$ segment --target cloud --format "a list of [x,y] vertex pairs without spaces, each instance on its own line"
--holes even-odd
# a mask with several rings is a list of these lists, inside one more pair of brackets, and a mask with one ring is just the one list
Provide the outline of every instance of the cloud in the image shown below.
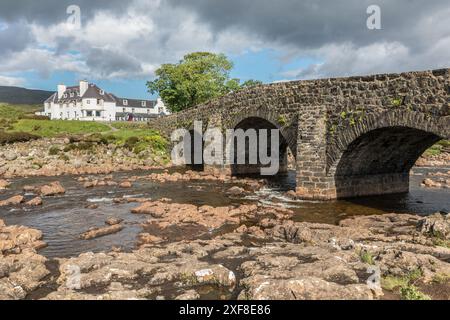
[[413,69],[430,69],[450,66],[449,46],[450,26],[448,19],[450,12],[450,3],[446,0],[438,0],[425,2],[418,0],[404,0],[396,1],[380,0],[376,2],[381,7],[381,30],[369,30],[366,25],[368,6],[373,4],[373,0],[346,0],[340,1],[312,0],[298,1],[292,0],[276,1],[266,0],[252,1],[232,0],[224,1],[194,0],[190,1],[176,0],[168,0],[172,5],[188,8],[203,22],[208,24],[214,32],[220,34],[232,28],[241,30],[258,37],[264,41],[268,47],[282,51],[282,62],[286,63],[300,57],[312,57],[324,63],[312,65],[305,69],[285,71],[280,74],[281,77],[299,77],[303,78],[352,75],[357,74],[403,71]]
[[336,1],[314,0],[257,0],[229,0],[225,1],[195,0],[100,0],[96,1],[76,0],[81,9],[81,29],[75,30],[68,25],[66,9],[74,1],[24,0],[15,2],[5,1],[0,2],[0,57],[0,73],[7,74],[35,71],[45,78],[58,71],[68,71],[89,79],[149,79],[160,64],[178,61],[186,53],[194,51],[222,52],[235,55],[266,49],[278,51],[280,64],[287,64],[297,59],[309,58],[320,62],[304,68],[280,72],[278,79],[309,78],[448,67],[450,63],[450,28],[448,22],[450,7],[448,0],[434,0],[426,3],[420,0],[377,1],[381,8],[382,30],[370,30],[366,28],[367,8],[373,0],[348,0]]
[[[206,24],[200,22],[187,9],[170,7],[164,2],[135,0],[127,9],[121,12],[99,10],[82,24],[82,28],[78,30],[74,29],[64,21],[54,24],[45,25],[34,22],[30,25],[37,42],[48,51],[55,62],[58,56],[64,56],[65,65],[74,65],[83,70],[82,76],[94,79],[109,79],[150,78],[158,66],[163,63],[174,62],[189,52],[202,50],[209,51],[234,53],[253,50],[262,45],[262,42],[236,30],[215,34],[211,32]],[[61,66],[45,64],[49,70],[59,70]],[[78,55],[68,55],[67,52],[76,52]],[[66,60],[72,56],[72,63]]]
[[5,54],[7,54],[15,52],[19,52],[23,50],[34,43],[34,39],[31,28],[23,22],[19,21],[11,24],[3,24],[0,30],[0,57]]
[[25,83],[25,79],[16,77],[1,76],[0,74],[0,85],[3,86],[21,86]]

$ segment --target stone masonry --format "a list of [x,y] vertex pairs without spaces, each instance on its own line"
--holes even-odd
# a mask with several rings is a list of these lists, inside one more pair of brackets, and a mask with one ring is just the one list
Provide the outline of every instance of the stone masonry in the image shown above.
[[233,93],[191,109],[152,121],[151,125],[169,137],[171,132],[177,128],[191,129],[195,120],[203,121],[204,125],[224,129],[236,128],[246,121],[246,128],[252,120],[260,126],[265,120],[268,128],[274,126],[279,129],[287,146],[296,158],[297,182],[297,193],[301,198],[322,200],[369,195],[407,192],[409,187],[409,171],[421,154],[438,140],[450,138],[450,68],[430,71],[302,81],[296,81],[257,86]]

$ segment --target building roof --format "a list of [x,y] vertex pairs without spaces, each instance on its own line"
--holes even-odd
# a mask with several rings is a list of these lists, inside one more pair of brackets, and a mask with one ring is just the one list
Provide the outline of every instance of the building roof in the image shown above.
[[[122,107],[141,108],[153,108],[156,106],[157,102],[158,101],[146,100],[130,99],[126,98],[122,98],[115,96],[114,96],[116,103],[118,107]],[[145,106],[142,105],[143,102],[145,102]],[[124,100],[128,102],[125,104]]]
[[116,117],[123,118],[125,118],[131,115],[135,118],[145,118],[149,119],[152,118],[156,118],[160,115],[154,114],[148,114],[132,113],[116,112]]
[[78,102],[84,99],[100,99],[106,102],[115,102],[118,107],[145,108],[153,108],[157,105],[157,101],[151,100],[141,100],[137,99],[121,98],[114,95],[103,90],[96,85],[89,83],[86,91],[81,98],[79,89],[80,90],[79,86],[67,87],[61,99],[58,99],[58,93],[56,92],[44,102],[46,103],[67,103]]
[[52,102],[57,103],[57,93],[55,93],[52,95],[46,100],[45,101],[44,103],[48,103]]

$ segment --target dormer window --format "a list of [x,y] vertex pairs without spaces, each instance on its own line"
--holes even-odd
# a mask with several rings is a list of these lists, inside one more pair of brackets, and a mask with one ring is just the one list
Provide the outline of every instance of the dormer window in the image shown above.
[[123,105],[128,105],[128,100],[123,99],[125,100],[123,100]]
[[104,95],[104,90],[100,90],[100,95]]
[[145,107],[146,105],[146,101],[142,101],[141,104],[142,107]]

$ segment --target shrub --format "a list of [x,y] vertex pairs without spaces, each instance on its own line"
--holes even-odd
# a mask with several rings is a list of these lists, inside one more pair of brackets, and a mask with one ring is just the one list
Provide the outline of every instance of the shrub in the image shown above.
[[361,261],[368,264],[372,265],[376,265],[375,264],[374,258],[370,252],[366,251],[362,251],[360,254]]
[[33,140],[39,139],[40,137],[39,136],[23,132],[8,132],[0,131],[0,145],[9,144],[19,142],[27,142]]
[[136,145],[139,141],[139,138],[134,136],[127,138],[123,146],[128,149],[131,150],[133,150]]
[[63,150],[64,152],[68,152],[74,150],[85,151],[90,150],[94,147],[94,143],[90,142],[81,142],[77,143],[72,143],[66,146]]
[[58,155],[60,151],[59,147],[55,146],[52,146],[49,150],[48,154],[51,156]]
[[71,159],[66,155],[64,154],[60,154],[59,157],[60,160],[62,160],[66,162],[67,162]]
[[148,149],[149,148],[149,144],[147,142],[143,141],[136,144],[133,150],[134,153],[137,154],[138,154]]
[[31,114],[25,114],[19,117],[19,119],[38,120],[49,120],[51,119],[47,116]]
[[431,298],[427,295],[418,290],[415,286],[412,285],[408,285],[403,287],[400,289],[400,294],[403,300],[431,300]]
[[108,144],[109,142],[107,138],[103,135],[99,133],[94,133],[84,138],[83,141],[87,142],[103,144]]

